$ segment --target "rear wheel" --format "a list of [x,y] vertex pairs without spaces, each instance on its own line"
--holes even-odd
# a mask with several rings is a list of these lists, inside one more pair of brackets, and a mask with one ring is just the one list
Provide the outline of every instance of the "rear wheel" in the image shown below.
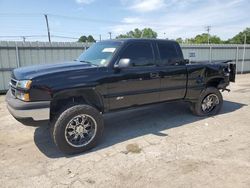
[[103,124],[103,120],[98,110],[88,105],[76,105],[70,107],[66,109],[53,121],[52,126],[52,136],[55,143],[61,151],[67,154],[75,154],[83,152],[95,147],[102,135],[103,129],[104,128]]
[[196,115],[201,116],[209,116],[213,115],[218,114],[221,109],[223,102],[223,98],[220,92],[217,88],[212,87],[208,87],[202,92],[197,102],[196,103],[192,103],[190,108],[192,112]]

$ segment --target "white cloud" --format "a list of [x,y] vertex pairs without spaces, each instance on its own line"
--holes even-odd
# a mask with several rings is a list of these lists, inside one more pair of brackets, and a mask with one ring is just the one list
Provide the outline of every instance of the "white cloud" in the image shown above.
[[74,0],[77,2],[75,3],[82,4],[89,4],[95,1],[93,0]]
[[121,1],[123,5],[128,6],[128,8],[137,12],[149,12],[161,9],[162,8],[166,5],[165,4],[164,0],[123,0]]
[[122,23],[125,23],[123,24],[119,24],[114,26],[108,27],[108,30],[110,30],[116,35],[123,34],[129,31],[135,29],[133,28],[137,28],[142,29],[145,22],[146,21],[142,18],[136,17],[125,17],[124,19],[123,17]]
[[[133,18],[125,18],[122,20],[132,23],[130,24],[123,24],[116,25],[110,28],[114,33],[119,34],[127,32],[135,28],[139,28],[150,27],[155,30],[158,34],[159,39],[165,36],[168,38],[173,39],[180,37],[184,38],[188,38],[193,37],[198,34],[205,32],[205,26],[211,25],[211,34],[220,36],[223,40],[231,37],[250,25],[249,14],[250,5],[247,0],[212,0],[208,1],[188,0],[168,0],[166,4],[162,2],[165,6],[162,11],[149,12],[143,15],[139,14]],[[123,0],[123,4],[125,2],[127,4],[129,0]],[[135,0],[134,0],[134,2],[140,2]],[[132,8],[134,5],[132,3]]]
[[124,18],[122,22],[130,24],[134,24],[139,23],[143,21],[141,18],[135,17],[127,17],[125,18]]

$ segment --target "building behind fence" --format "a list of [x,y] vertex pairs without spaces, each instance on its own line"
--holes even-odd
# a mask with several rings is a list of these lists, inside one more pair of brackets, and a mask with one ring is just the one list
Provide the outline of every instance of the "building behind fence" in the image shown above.
[[[2,41],[0,44],[0,92],[6,91],[9,87],[8,85],[10,78],[11,71],[15,68],[38,64],[55,63],[65,61],[74,60],[82,53],[84,49],[88,48],[91,44],[83,43],[57,42],[53,43],[43,42],[10,42]],[[193,61],[198,61],[231,60],[236,62],[237,72],[250,72],[250,45],[246,45],[244,49],[244,45],[225,45],[219,44],[217,45],[213,44],[209,45],[205,44],[198,45],[190,44],[182,44],[181,46],[183,51],[184,57]]]

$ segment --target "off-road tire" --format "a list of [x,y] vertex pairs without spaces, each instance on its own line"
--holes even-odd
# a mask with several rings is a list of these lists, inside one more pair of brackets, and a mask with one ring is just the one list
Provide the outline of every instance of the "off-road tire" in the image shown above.
[[[91,106],[83,104],[77,104],[79,105],[75,105],[67,107],[63,110],[55,117],[53,119],[51,123],[51,135],[54,142],[57,146],[63,153],[73,155],[71,154],[76,154],[84,152],[89,150],[96,146],[98,142],[102,136],[104,125],[102,116],[98,110]],[[92,117],[95,120],[96,124],[96,133],[92,140],[87,145],[80,147],[75,147],[69,144],[66,139],[65,132],[66,127],[70,120],[76,116],[81,114],[85,114]]]
[[[194,115],[201,116],[211,116],[215,115],[219,113],[223,104],[223,98],[220,91],[217,88],[213,87],[208,87],[202,91],[200,96],[197,102],[193,103],[190,104],[190,109]],[[202,103],[205,97],[212,94],[213,94],[217,96],[219,101],[219,105],[218,103],[210,112],[206,113],[202,110]]]

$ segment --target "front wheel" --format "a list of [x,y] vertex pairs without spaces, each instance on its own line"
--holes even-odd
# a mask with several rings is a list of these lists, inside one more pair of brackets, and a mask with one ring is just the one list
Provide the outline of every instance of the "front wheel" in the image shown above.
[[212,87],[208,87],[202,92],[197,102],[196,103],[192,103],[190,107],[192,112],[196,115],[201,116],[209,116],[218,114],[223,104],[223,98],[220,92],[217,88]]
[[77,105],[69,107],[65,110],[56,118],[52,124],[52,137],[55,143],[61,151],[67,154],[75,154],[83,152],[88,150],[94,147],[102,136],[103,128],[104,128],[102,116],[100,115],[99,111],[92,107],[88,105]]

